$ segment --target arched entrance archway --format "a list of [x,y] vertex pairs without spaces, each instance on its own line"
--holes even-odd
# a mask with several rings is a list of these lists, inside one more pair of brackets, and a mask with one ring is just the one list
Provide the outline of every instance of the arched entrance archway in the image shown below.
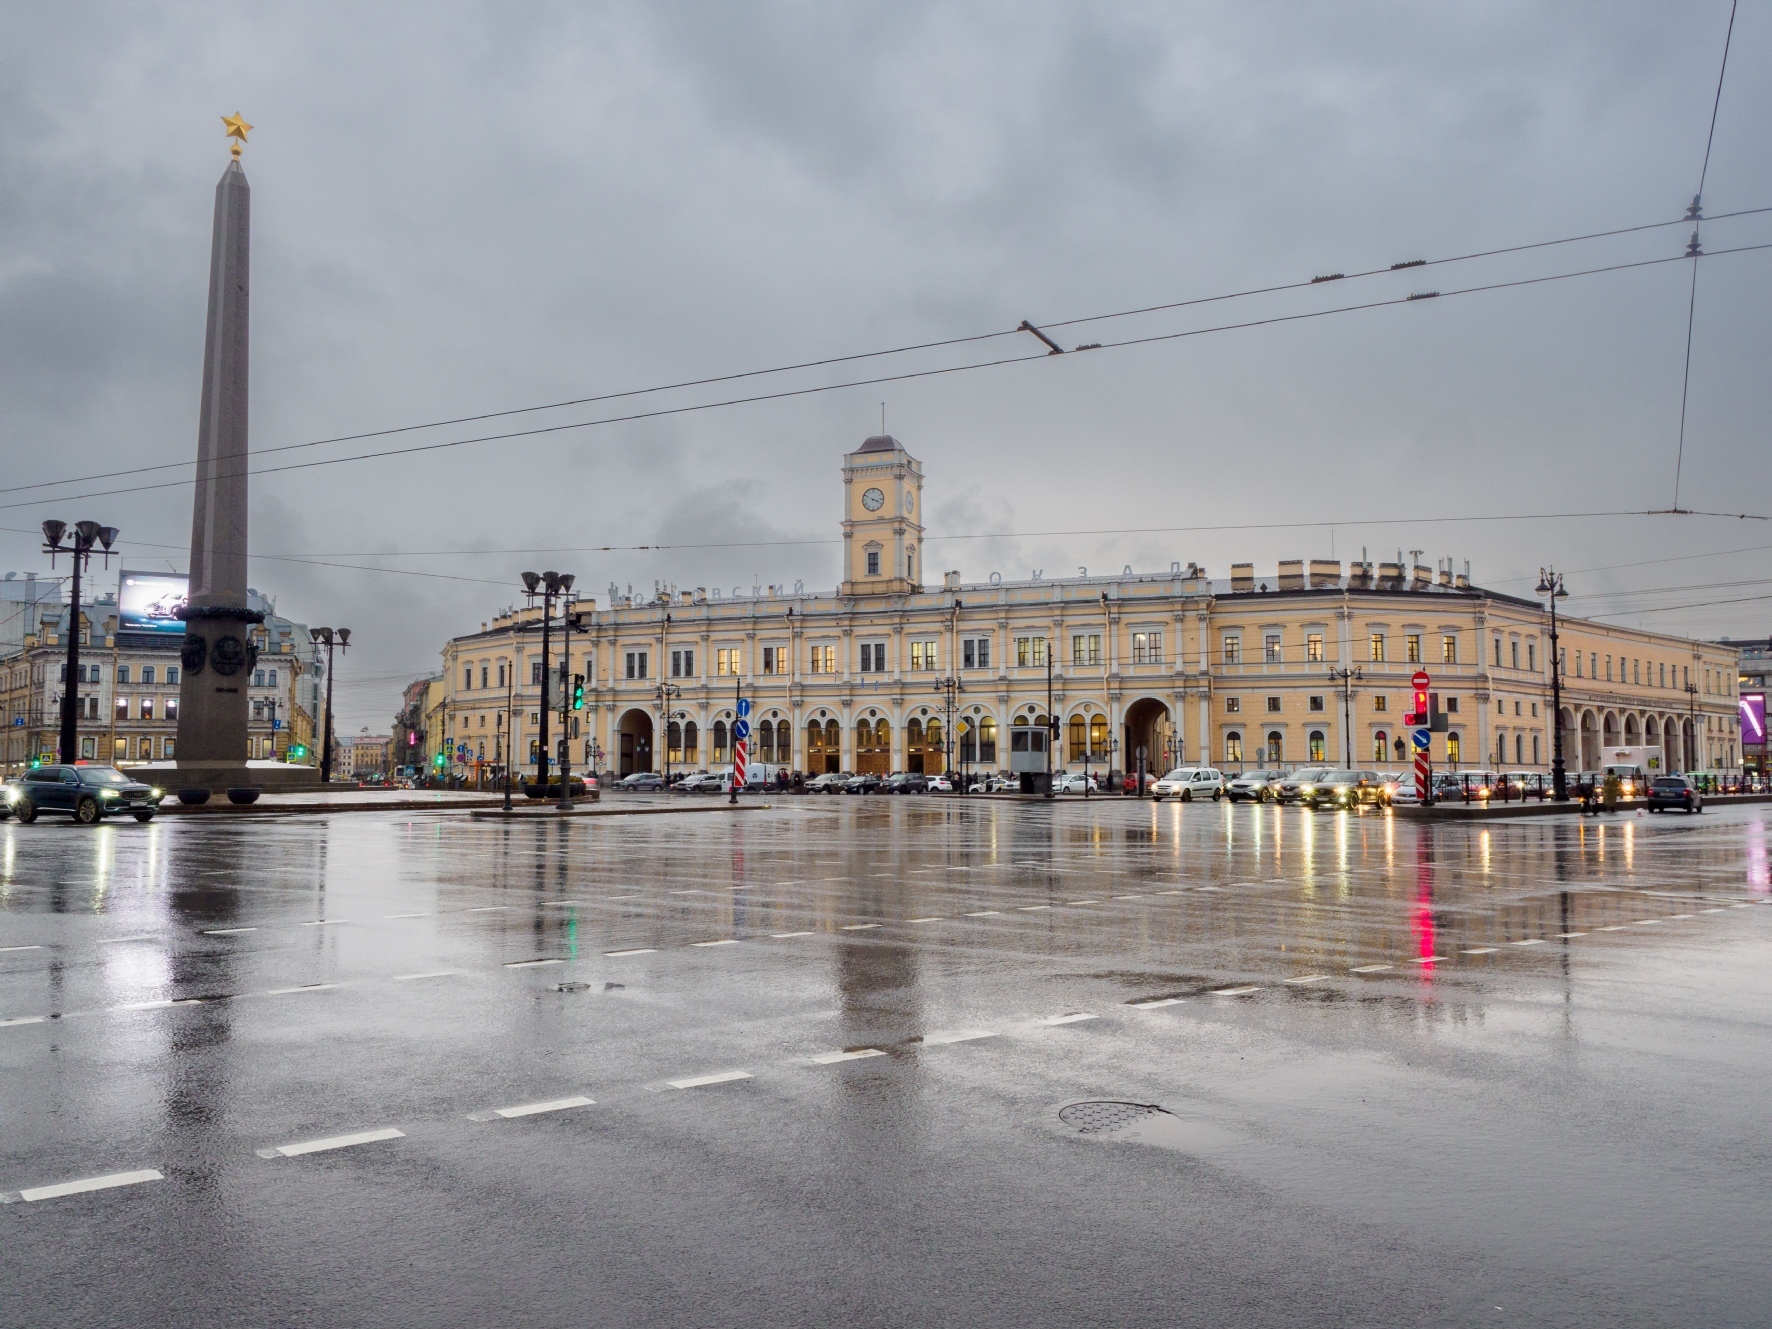
[[1580,722],[1579,741],[1577,745],[1577,766],[1580,771],[1592,771],[1598,768],[1599,738],[1596,714],[1590,710],[1585,710],[1581,713]]
[[857,722],[855,733],[857,774],[888,775],[891,771],[891,724],[885,716],[876,711],[870,711]]
[[839,773],[841,769],[840,756],[841,740],[839,722],[827,713],[821,711],[807,722],[806,735],[807,770],[811,774]]
[[633,709],[624,713],[619,721],[617,733],[618,772],[622,776],[654,770],[654,728],[651,716],[643,710]]
[[[1172,715],[1168,706],[1158,699],[1146,697],[1135,701],[1127,708],[1122,724],[1122,747],[1118,758],[1121,768],[1128,771],[1138,771],[1141,753],[1146,772],[1161,775],[1177,761],[1176,736]],[[1202,737],[1202,758],[1209,761],[1209,752]]]

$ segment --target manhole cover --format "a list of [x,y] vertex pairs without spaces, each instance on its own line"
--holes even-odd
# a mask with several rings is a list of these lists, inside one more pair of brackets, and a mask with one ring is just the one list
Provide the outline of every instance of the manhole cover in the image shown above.
[[1119,1129],[1147,1116],[1164,1112],[1159,1106],[1119,1101],[1088,1101],[1067,1105],[1058,1111],[1059,1119],[1084,1134],[1106,1133]]

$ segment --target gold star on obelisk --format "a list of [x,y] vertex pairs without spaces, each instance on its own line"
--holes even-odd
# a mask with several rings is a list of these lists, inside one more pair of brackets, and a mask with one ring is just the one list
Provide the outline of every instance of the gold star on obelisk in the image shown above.
[[226,136],[234,141],[231,146],[232,155],[236,158],[241,157],[242,146],[253,126],[246,122],[240,114],[229,117],[222,117],[226,130]]

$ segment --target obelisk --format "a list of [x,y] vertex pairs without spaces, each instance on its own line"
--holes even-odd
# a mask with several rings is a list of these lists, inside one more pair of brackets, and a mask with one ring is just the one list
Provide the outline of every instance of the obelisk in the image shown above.
[[250,126],[237,116],[224,118],[233,157],[216,187],[187,607],[181,612],[185,620],[176,758],[180,788],[224,789],[247,786],[249,683],[256,653],[249,630],[264,617],[247,607],[250,190],[239,159]]

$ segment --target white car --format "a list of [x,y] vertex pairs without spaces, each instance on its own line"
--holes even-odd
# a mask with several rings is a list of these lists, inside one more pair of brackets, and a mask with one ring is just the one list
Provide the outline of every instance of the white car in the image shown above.
[[946,775],[932,775],[927,779],[926,792],[931,793],[954,793],[954,786]]
[[717,792],[721,789],[722,775],[708,772],[697,772],[684,777],[673,786],[680,792]]
[[1179,768],[1170,772],[1151,787],[1153,800],[1160,801],[1167,796],[1184,802],[1209,797],[1216,801],[1223,797],[1225,782],[1222,773],[1212,768]]
[[1092,775],[1085,777],[1082,773],[1072,772],[1055,774],[1053,781],[1053,789],[1056,794],[1083,794],[1087,792],[1096,792],[1100,789],[1096,777]]
[[1414,775],[1412,773],[1386,781],[1388,801],[1393,805],[1419,806],[1420,800]]

